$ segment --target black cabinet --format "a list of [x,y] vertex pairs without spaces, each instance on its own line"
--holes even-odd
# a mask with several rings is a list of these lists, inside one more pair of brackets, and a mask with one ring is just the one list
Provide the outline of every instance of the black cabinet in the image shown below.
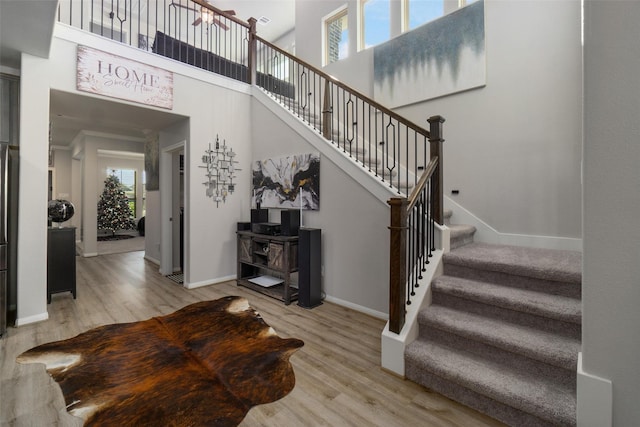
[[48,303],[51,303],[51,295],[55,293],[66,292],[71,292],[75,300],[76,297],[76,266],[75,243],[75,227],[69,227],[65,228],[48,228],[47,255],[47,297]]

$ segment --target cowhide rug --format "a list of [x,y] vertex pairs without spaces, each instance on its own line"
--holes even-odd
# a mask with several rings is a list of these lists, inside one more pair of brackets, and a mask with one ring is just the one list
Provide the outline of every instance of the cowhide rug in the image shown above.
[[252,406],[276,401],[289,393],[295,385],[295,376],[288,357],[304,344],[300,339],[281,339],[243,297],[227,297],[218,300],[195,303],[168,315],[139,322],[107,325],[90,330],[70,339],[41,345],[21,354],[16,360],[21,363],[44,363],[48,372],[60,385],[70,414],[83,418],[86,425],[138,426],[142,425],[173,426],[234,426],[240,423]]

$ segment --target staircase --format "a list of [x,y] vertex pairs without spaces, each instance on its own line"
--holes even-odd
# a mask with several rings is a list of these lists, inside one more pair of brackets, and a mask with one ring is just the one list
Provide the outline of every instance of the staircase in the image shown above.
[[576,422],[576,368],[581,336],[581,254],[576,252],[473,243],[474,227],[452,225],[451,252],[444,255],[444,274],[432,282],[432,304],[418,314],[419,338],[405,349],[405,362],[407,378],[512,426],[574,426]]
[[[413,188],[415,182],[418,178],[411,172],[407,173],[399,164],[393,168],[388,167],[394,164],[394,160],[384,153],[384,141],[373,141],[373,134],[369,139],[360,134],[352,134],[352,142],[346,141],[344,124],[339,120],[333,120],[330,125],[330,132],[327,136],[332,146],[360,164],[373,176],[385,182],[399,192],[409,194]],[[322,134],[323,124],[320,106],[301,107],[298,101],[291,99],[284,99],[265,91],[268,96],[299,118],[318,133]],[[402,169],[405,173],[399,177],[398,169]],[[378,139],[384,139],[381,131]]]

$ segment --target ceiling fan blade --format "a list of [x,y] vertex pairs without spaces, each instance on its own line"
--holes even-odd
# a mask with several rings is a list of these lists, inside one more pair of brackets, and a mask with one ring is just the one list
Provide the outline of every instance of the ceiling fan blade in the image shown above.
[[197,26],[202,22],[202,18],[200,17],[198,17],[192,24],[193,26]]
[[214,24],[226,31],[229,30],[229,27],[223,23],[217,18],[214,18],[213,21]]

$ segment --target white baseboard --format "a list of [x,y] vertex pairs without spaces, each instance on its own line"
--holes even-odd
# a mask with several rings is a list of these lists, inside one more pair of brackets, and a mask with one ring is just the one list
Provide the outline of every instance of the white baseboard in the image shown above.
[[160,265],[160,261],[150,256],[146,255],[146,253],[145,252],[144,259],[149,261],[159,266]]
[[96,252],[94,253],[82,253],[82,257],[88,258],[89,257],[94,257],[98,256],[98,253]]
[[48,312],[38,314],[22,318],[17,318],[15,323],[16,327],[18,327],[33,323],[35,323],[48,320],[49,317]]
[[337,305],[343,306],[354,310],[371,316],[379,319],[386,320],[388,319],[388,314],[381,312],[356,304],[337,298],[327,295],[324,300],[333,303]]
[[222,277],[213,279],[197,282],[184,283],[184,287],[188,289],[193,289],[205,286],[212,285],[229,281],[236,280],[237,276],[235,275],[230,275]]
[[477,242],[521,246],[549,249],[555,249],[570,250],[582,252],[582,238],[576,238],[530,235],[510,233],[502,233],[490,226],[472,213],[450,198],[446,196],[444,198],[444,205],[445,209],[450,209],[453,213],[451,219],[452,223],[475,225],[477,231],[474,236],[474,240]]
[[611,427],[613,418],[613,399],[612,382],[608,380],[584,372],[582,365],[582,351],[578,355],[577,378],[577,425],[580,427]]

